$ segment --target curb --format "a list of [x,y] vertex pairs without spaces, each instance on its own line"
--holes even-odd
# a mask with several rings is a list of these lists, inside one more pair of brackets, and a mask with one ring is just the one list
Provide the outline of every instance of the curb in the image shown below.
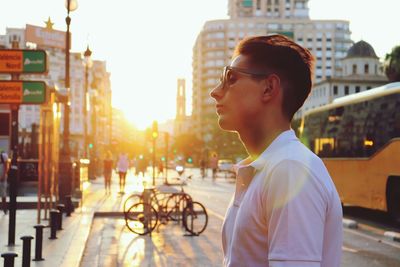
[[358,227],[358,223],[356,221],[348,219],[342,219],[343,228],[344,227],[352,229],[357,229]]
[[400,242],[400,233],[388,231],[386,231],[385,233],[384,231],[384,236],[391,240],[398,242]]

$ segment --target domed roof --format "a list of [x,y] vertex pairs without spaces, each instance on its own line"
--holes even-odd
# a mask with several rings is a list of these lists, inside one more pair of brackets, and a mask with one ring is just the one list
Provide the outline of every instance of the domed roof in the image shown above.
[[362,40],[356,43],[348,50],[346,58],[357,57],[369,57],[378,58],[373,48],[370,44]]

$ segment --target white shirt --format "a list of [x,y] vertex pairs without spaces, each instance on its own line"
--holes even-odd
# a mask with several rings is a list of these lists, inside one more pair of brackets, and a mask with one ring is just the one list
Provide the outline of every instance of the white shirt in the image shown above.
[[293,130],[289,130],[280,134],[258,158],[248,165],[238,166],[235,193],[231,203],[228,208],[222,228],[222,237],[224,257],[224,266],[235,267],[233,266],[308,267],[320,266],[325,267],[340,267],[342,239],[342,210],[340,200],[333,182],[321,160],[298,140]]
[[119,172],[127,172],[127,171],[129,167],[129,160],[127,155],[125,154],[123,154],[119,156],[119,159],[117,163],[117,168]]

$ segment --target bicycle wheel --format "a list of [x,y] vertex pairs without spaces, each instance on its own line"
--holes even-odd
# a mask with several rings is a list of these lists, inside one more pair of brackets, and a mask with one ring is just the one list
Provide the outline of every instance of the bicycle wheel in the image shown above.
[[206,229],[208,221],[208,215],[205,208],[201,203],[197,202],[191,202],[184,208],[183,213],[183,225],[185,229],[189,232],[194,235],[199,235]]
[[187,204],[190,200],[190,196],[185,193],[173,193],[168,199],[166,203],[167,214],[168,218],[169,218],[174,221],[179,221],[182,215],[182,213]]
[[140,235],[144,235],[153,231],[157,225],[158,221],[158,215],[156,210],[151,205],[147,204],[140,202],[142,203],[137,203],[131,206],[125,215],[125,219],[126,225],[130,231]]
[[129,208],[135,204],[142,202],[142,195],[140,194],[132,194],[124,201],[123,208],[124,215],[126,216],[126,214]]

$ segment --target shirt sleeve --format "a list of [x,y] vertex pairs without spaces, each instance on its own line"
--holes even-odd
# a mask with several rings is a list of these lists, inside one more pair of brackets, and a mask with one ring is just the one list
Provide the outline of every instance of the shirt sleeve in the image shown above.
[[324,188],[313,175],[309,169],[300,162],[292,160],[285,160],[274,167],[270,176],[265,180],[267,181],[262,198],[264,217],[268,230],[268,259],[271,267],[311,266],[319,266],[322,258],[324,225],[327,202],[323,192]]

